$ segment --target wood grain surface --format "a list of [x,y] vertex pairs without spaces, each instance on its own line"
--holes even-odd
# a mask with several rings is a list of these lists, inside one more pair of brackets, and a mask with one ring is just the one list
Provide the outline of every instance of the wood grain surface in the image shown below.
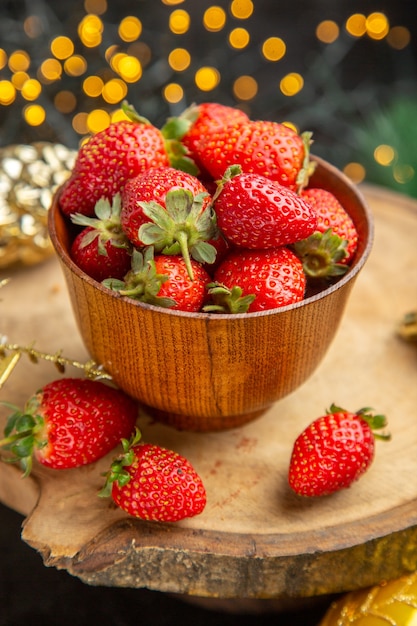
[[[364,587],[417,569],[417,423],[416,348],[397,337],[396,328],[403,315],[417,306],[417,203],[401,195],[373,187],[362,188],[375,216],[375,242],[371,256],[355,285],[337,336],[320,366],[308,381],[252,423],[223,433],[184,433],[156,422],[143,413],[138,420],[145,439],[174,449],[188,457],[205,481],[209,501],[202,515],[175,525],[146,523],[130,518],[96,495],[113,455],[79,470],[49,471],[36,466],[31,477],[23,480],[17,467],[0,463],[0,501],[26,515],[22,538],[42,554],[45,564],[66,570],[92,585],[141,587],[210,598],[279,598],[316,596]],[[287,468],[294,439],[306,425],[334,402],[353,410],[369,405],[388,416],[392,441],[377,443],[376,459],[367,474],[351,488],[324,499],[310,500],[297,498],[287,487]],[[12,280],[0,291],[0,331],[11,343],[28,344],[34,341],[39,349],[51,352],[62,350],[67,357],[88,360],[75,324],[60,267],[54,258],[37,267],[0,274]],[[24,356],[0,393],[1,399],[21,405],[37,387],[59,376],[50,363],[31,364]],[[0,406],[0,419],[3,423],[8,411]]]

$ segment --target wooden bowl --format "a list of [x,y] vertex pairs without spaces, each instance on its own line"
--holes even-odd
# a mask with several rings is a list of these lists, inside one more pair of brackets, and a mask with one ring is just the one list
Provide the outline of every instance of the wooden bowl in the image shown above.
[[259,416],[272,404],[296,389],[309,378],[323,358],[334,337],[342,317],[351,289],[370,252],[373,238],[373,220],[360,192],[340,171],[317,157],[313,157],[318,163],[310,184],[333,192],[352,217],[359,234],[358,250],[351,268],[337,283],[296,304],[268,311],[237,315],[181,312],[161,308],[120,297],[83,273],[73,262],[69,255],[72,233],[71,226],[59,211],[58,193],[49,212],[49,233],[63,269],[76,320],[86,347],[94,360],[101,364],[123,390],[140,401],[155,419],[179,429],[198,431],[215,431],[237,427]]

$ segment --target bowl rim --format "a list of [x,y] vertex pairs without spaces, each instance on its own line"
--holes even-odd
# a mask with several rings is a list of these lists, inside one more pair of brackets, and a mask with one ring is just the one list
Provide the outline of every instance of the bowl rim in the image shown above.
[[311,159],[323,167],[331,174],[342,182],[362,207],[364,215],[368,228],[368,236],[364,247],[360,256],[354,259],[352,266],[339,280],[323,290],[300,301],[292,304],[267,310],[232,314],[228,313],[196,312],[190,312],[167,308],[141,302],[132,298],[122,296],[117,292],[107,288],[89,276],[79,268],[71,258],[68,252],[58,237],[55,221],[55,213],[60,211],[59,206],[59,196],[61,188],[56,191],[48,215],[48,229],[51,241],[59,259],[66,265],[69,270],[79,278],[105,295],[133,305],[137,308],[190,319],[209,320],[226,320],[255,318],[286,313],[307,306],[325,298],[340,289],[357,275],[364,265],[372,249],[374,237],[374,224],[373,217],[368,204],[364,196],[357,186],[340,170],[325,160],[315,155],[311,155]]

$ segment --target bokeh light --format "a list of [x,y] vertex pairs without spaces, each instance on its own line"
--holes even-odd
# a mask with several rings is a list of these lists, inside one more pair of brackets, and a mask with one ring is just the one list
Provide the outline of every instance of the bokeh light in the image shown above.
[[197,70],[195,77],[195,83],[200,90],[206,92],[211,91],[217,87],[220,81],[220,74],[218,70],[213,67],[206,66]]
[[175,71],[181,72],[185,70],[190,66],[191,60],[191,56],[188,50],[184,48],[176,48],[170,52],[168,56],[168,62],[171,68]]
[[284,41],[279,37],[270,37],[264,41],[262,45],[262,53],[265,58],[270,61],[278,61],[284,57],[286,52],[286,45]]
[[336,22],[332,20],[324,20],[319,23],[316,29],[316,35],[319,40],[320,41],[327,44],[333,43],[339,37],[339,33],[340,29]]
[[255,98],[258,92],[258,84],[254,77],[247,75],[245,76],[241,76],[234,81],[233,88],[233,92],[237,100],[246,101],[253,100],[251,99]]
[[302,76],[298,73],[292,72],[283,77],[280,82],[280,89],[282,93],[286,96],[293,96],[300,92],[304,85],[304,80]]
[[367,17],[366,22],[366,30],[369,37],[373,39],[378,40],[382,39],[388,35],[389,29],[389,22],[385,14],[380,12],[373,12]]
[[242,49],[248,46],[250,39],[250,35],[247,29],[238,27],[232,30],[229,34],[229,43],[232,48],[238,49]]
[[118,33],[121,39],[126,42],[131,42],[136,41],[140,37],[142,30],[142,24],[140,20],[136,17],[132,16],[128,16],[121,21],[118,28]]
[[230,7],[230,11],[233,16],[238,19],[247,19],[253,14],[254,10],[254,5],[252,0],[232,0]]
[[211,6],[204,12],[203,19],[203,24],[206,30],[213,32],[217,32],[223,29],[226,23],[226,12],[222,7],[218,6]]
[[184,34],[189,30],[190,26],[190,16],[188,12],[182,9],[178,9],[173,11],[170,15],[169,20],[169,27],[171,31],[175,34]]

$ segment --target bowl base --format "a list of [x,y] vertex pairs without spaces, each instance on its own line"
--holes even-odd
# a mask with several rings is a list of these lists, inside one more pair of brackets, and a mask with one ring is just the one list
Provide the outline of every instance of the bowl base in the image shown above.
[[183,430],[195,432],[215,432],[228,430],[242,426],[262,416],[271,406],[268,406],[253,412],[237,415],[198,417],[194,415],[185,415],[159,409],[154,407],[144,406],[143,409],[149,416],[159,422],[179,430]]

